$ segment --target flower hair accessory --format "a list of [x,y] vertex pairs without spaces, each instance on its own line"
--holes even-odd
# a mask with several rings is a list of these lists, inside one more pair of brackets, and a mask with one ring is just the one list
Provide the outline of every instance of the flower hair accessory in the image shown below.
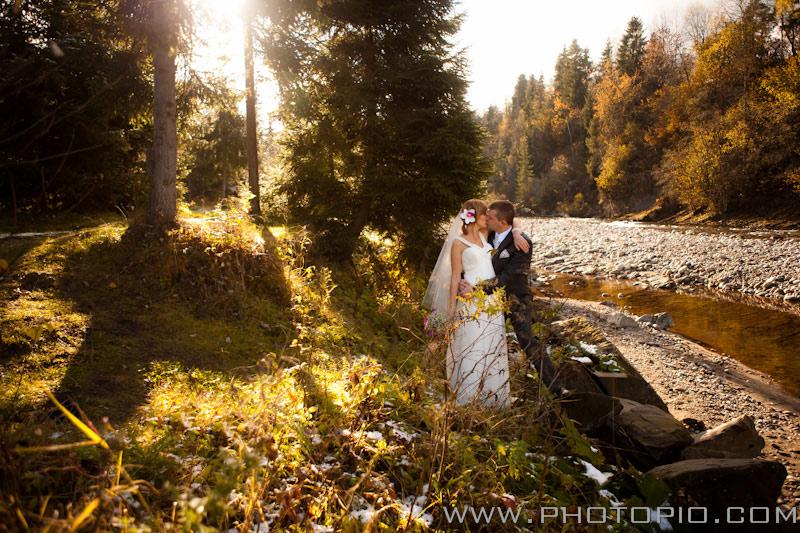
[[465,209],[461,212],[460,217],[465,225],[476,222],[476,213],[475,209]]

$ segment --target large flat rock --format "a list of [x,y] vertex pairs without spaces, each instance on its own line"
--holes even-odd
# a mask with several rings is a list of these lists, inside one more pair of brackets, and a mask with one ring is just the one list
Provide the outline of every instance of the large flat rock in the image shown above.
[[606,419],[606,424],[610,427],[631,460],[641,468],[647,468],[659,464],[663,464],[676,460],[682,449],[693,443],[692,436],[682,423],[676,419],[668,412],[652,405],[643,404],[627,399],[618,399],[622,407],[618,414]]
[[[665,482],[671,489],[670,503],[674,506],[691,506],[706,507],[710,517],[716,516],[725,519],[726,508],[739,507],[747,508],[758,507],[766,507],[773,509],[776,505],[787,471],[784,465],[778,462],[760,459],[691,459],[652,468],[648,473]],[[749,517],[749,513],[737,513],[733,518]]]
[[622,409],[622,403],[617,399],[602,393],[584,392],[575,392],[570,398],[560,402],[568,417],[575,422],[578,430],[587,434],[596,435],[599,429],[606,427],[611,419],[616,417]]

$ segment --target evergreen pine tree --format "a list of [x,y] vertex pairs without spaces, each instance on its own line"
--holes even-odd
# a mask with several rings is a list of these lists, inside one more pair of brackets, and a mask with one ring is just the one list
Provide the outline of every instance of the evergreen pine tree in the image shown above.
[[270,0],[264,4],[272,23],[266,34],[266,58],[274,70],[283,96],[281,109],[289,171],[282,187],[294,216],[316,229],[318,250],[333,258],[349,259],[363,229],[368,226],[397,236],[409,254],[432,252],[440,223],[452,217],[463,200],[480,194],[482,182],[488,173],[481,155],[482,133],[464,98],[467,86],[464,58],[453,50],[449,40],[459,28],[460,18],[454,14],[454,0],[411,1],[347,0],[299,3],[289,0]]
[[638,72],[641,67],[645,52],[646,41],[643,31],[643,26],[640,20],[634,16],[630,20],[617,52],[616,64],[619,70],[624,73],[631,76]]

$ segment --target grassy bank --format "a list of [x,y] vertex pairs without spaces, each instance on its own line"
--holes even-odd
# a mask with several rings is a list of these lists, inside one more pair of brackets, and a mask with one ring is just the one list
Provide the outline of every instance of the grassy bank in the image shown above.
[[[511,394],[522,399],[506,412],[454,407],[445,390],[442,352],[425,341],[418,303],[422,283],[397,257],[391,242],[367,234],[351,266],[312,264],[306,254],[309,238],[301,228],[261,228],[240,215],[218,212],[184,217],[179,228],[164,236],[146,235],[116,221],[57,236],[0,241],[0,257],[13,257],[1,283],[0,365],[0,530],[146,530],[330,531],[450,529],[446,509],[486,505],[521,513],[518,525],[502,524],[496,513],[491,530],[528,528],[539,506],[611,506],[614,501],[659,505],[665,496],[636,473],[605,465],[603,455],[570,424],[524,372],[517,372]],[[595,467],[615,476],[600,489]],[[545,526],[560,531],[560,521]]]

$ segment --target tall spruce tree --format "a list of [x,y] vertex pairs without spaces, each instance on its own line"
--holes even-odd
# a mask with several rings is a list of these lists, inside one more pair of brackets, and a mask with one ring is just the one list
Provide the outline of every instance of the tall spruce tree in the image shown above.
[[554,88],[565,103],[574,108],[582,108],[584,104],[592,67],[588,49],[580,47],[577,40],[573,40],[569,48],[565,47],[559,55],[555,66]]
[[646,38],[644,37],[643,26],[640,20],[634,16],[628,23],[626,31],[621,40],[617,53],[616,63],[619,70],[628,75],[634,75],[641,67],[645,52]]
[[481,154],[482,136],[477,121],[465,103],[465,63],[462,56],[454,52],[448,39],[458,30],[460,18],[453,13],[454,0],[410,1],[347,0],[298,2],[272,0],[266,4],[272,23],[265,37],[266,59],[274,70],[283,97],[281,111],[289,172],[282,186],[294,215],[317,231],[317,249],[332,258],[349,258],[363,229],[367,226],[399,236],[409,257],[432,251],[440,223],[453,215],[462,201],[479,193],[486,171]]

